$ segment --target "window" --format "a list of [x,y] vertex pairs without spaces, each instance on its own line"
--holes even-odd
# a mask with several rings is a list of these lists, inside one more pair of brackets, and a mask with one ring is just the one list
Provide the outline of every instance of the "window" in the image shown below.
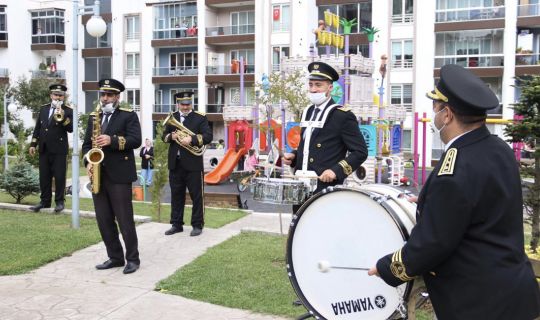
[[286,4],[279,4],[273,6],[272,16],[273,14],[272,23],[272,28],[273,32],[286,32],[290,31],[291,16],[290,15],[290,5]]
[[111,77],[111,57],[101,57],[99,58],[84,58],[85,70],[85,81],[99,81],[99,79],[107,78]]
[[436,7],[436,22],[463,21],[493,19],[501,19],[505,17],[504,0],[437,0]]
[[98,91],[85,91],[85,113],[93,112],[95,109],[99,100],[98,95]]
[[243,58],[244,63],[245,67],[244,72],[247,73],[254,73],[255,71],[255,67],[254,63],[255,57],[255,53],[253,49],[245,49],[241,50],[234,50],[230,51],[231,67],[231,73],[239,73],[239,70],[235,70],[234,63],[233,64],[233,60],[240,61],[240,58]]
[[125,18],[126,22],[126,40],[136,40],[140,39],[140,17],[138,16],[128,16]]
[[[358,3],[338,5],[323,5],[318,7],[318,20],[324,20],[324,12],[328,10],[333,13],[338,14],[343,18],[350,20],[356,18],[357,25],[352,27],[351,33],[362,33],[362,27],[372,27],[372,6],[371,2],[361,2],[363,3]],[[339,32],[341,35],[344,31],[340,25]],[[333,32],[335,29],[333,26],[332,28]]]
[[107,25],[106,31],[104,35],[98,38],[91,36],[88,32],[84,32],[85,36],[84,37],[85,44],[85,48],[108,48],[112,47],[111,44],[112,24],[110,23],[106,23]]
[[393,0],[392,17],[392,22],[397,23],[408,23],[413,21],[413,0]]
[[171,53],[170,56],[169,70],[169,74],[180,75],[197,75],[198,57],[198,52],[187,52],[185,53]]
[[140,75],[140,57],[139,53],[127,53],[126,56],[126,76],[136,76]]
[[412,112],[412,84],[393,84],[390,86],[391,98],[390,105],[402,105],[406,107],[406,112]]
[[6,7],[4,6],[0,6],[0,41],[6,41],[8,40],[7,25],[7,20]]
[[412,40],[399,40],[397,41],[392,41],[392,68],[413,68],[413,49]]
[[135,112],[140,112],[140,90],[138,89],[127,89],[126,92],[127,97],[127,101]]
[[281,59],[284,58],[289,57],[289,47],[286,47],[276,46],[272,48],[272,70],[275,71],[280,71],[280,67]]
[[246,11],[242,12],[232,12],[230,18],[231,16],[231,34],[247,34],[255,32],[254,18],[255,14],[254,11]]
[[472,30],[453,32],[444,32],[436,33],[435,62],[435,67],[438,68],[445,64],[457,64],[467,68],[482,67],[498,67],[503,66],[504,57],[503,54],[503,45],[504,41],[502,29],[485,29],[483,30]]
[[33,11],[31,12],[32,22],[32,44],[64,44],[64,10],[50,9],[44,9],[46,10]]
[[197,27],[197,6],[196,2],[189,2],[187,3],[176,3],[153,6],[154,14],[154,32],[153,30],[154,39],[166,39],[179,38],[188,36],[188,29]]
[[[101,0],[100,3],[100,13],[102,14],[107,13],[111,13],[111,4],[112,0]],[[86,6],[90,6],[94,5],[95,0],[85,0],[84,3]]]
[[[369,57],[369,45],[367,44],[360,44],[362,45],[354,46],[349,46],[349,54],[362,54],[363,57]],[[318,49],[318,54],[322,56],[322,55],[326,55],[326,46],[319,46]],[[336,54],[336,48],[332,46],[333,47],[329,47],[329,54]]]
[[[229,97],[230,105],[234,105],[239,106],[240,104],[240,88],[238,87],[233,87],[235,88],[230,88],[229,93]],[[255,96],[255,91],[253,87],[246,87],[244,91],[245,99],[245,104],[243,105],[254,105],[256,101]]]

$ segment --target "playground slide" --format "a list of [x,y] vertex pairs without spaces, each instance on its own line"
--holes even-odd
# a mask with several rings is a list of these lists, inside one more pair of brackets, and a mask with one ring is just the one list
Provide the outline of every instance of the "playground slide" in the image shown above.
[[204,176],[204,182],[208,184],[218,184],[226,179],[232,172],[240,159],[243,155],[247,153],[246,149],[242,148],[237,152],[235,152],[234,148],[230,148],[225,154],[223,158],[219,163],[215,169]]

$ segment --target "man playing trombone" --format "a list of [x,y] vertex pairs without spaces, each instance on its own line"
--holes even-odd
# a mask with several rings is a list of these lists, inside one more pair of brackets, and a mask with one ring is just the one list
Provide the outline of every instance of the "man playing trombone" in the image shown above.
[[204,208],[203,155],[206,145],[212,141],[213,135],[207,119],[205,115],[196,111],[192,111],[192,92],[179,92],[174,97],[178,109],[165,120],[165,129],[163,135],[163,141],[170,144],[168,155],[169,180],[171,191],[171,228],[164,233],[170,235],[183,231],[183,221],[186,192],[187,187],[193,204],[191,222],[192,227],[191,236],[197,236],[201,234],[204,226]]
[[43,208],[50,208],[52,200],[52,179],[54,176],[55,182],[55,212],[61,212],[64,208],[64,202],[68,147],[68,138],[67,133],[73,132],[72,113],[72,108],[64,103],[65,95],[67,87],[61,84],[54,84],[49,86],[51,102],[41,107],[33,134],[31,144],[29,150],[30,155],[34,157],[37,147],[39,152],[39,168],[40,188],[41,192],[40,199],[40,203],[29,208],[34,212],[38,212]]

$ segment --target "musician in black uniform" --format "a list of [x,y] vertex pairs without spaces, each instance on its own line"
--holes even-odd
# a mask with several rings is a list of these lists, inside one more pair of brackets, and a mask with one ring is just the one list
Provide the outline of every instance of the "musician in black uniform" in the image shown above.
[[40,188],[41,192],[40,203],[29,208],[36,212],[43,208],[48,208],[51,206],[52,194],[52,182],[53,176],[55,181],[55,212],[61,212],[64,208],[68,146],[69,148],[67,132],[71,133],[73,130],[72,115],[73,116],[72,108],[64,103],[65,94],[68,88],[61,84],[54,84],[49,87],[50,93],[51,103],[42,106],[39,113],[33,135],[29,150],[30,155],[35,156],[37,146],[39,153],[39,166]]
[[174,118],[193,133],[182,138],[176,133],[178,128],[168,123],[163,134],[163,141],[170,144],[168,154],[169,181],[171,190],[171,228],[166,231],[164,235],[171,235],[183,231],[183,222],[186,190],[187,186],[193,204],[192,213],[191,224],[193,228],[190,234],[192,236],[197,236],[201,234],[204,226],[204,193],[203,156],[194,154],[187,149],[191,146],[202,147],[212,141],[213,135],[207,119],[205,115],[196,111],[192,111],[192,92],[180,92],[175,95],[175,99],[179,110],[173,113]]
[[[103,240],[106,246],[109,259],[95,267],[100,270],[123,266],[126,259],[127,263],[123,271],[124,274],[133,273],[138,269],[140,264],[138,248],[138,242],[133,215],[132,196],[132,184],[137,178],[134,150],[140,146],[142,141],[140,124],[137,115],[132,110],[119,107],[120,94],[125,88],[122,83],[114,79],[103,79],[99,81],[100,93],[100,106],[90,116],[83,145],[82,152],[85,156],[85,163],[89,177],[93,174],[92,165],[86,160],[86,155],[92,148],[92,140],[93,134],[97,135],[95,141],[104,153],[104,157],[100,165],[100,189],[97,194],[93,194],[93,198],[98,226]],[[101,133],[93,131],[93,124],[96,113],[99,117],[101,125]],[[117,222],[126,247],[125,256],[118,234]]]
[[441,320],[497,319],[530,320],[540,316],[540,291],[530,263],[524,251],[523,209],[521,181],[517,163],[512,150],[503,140],[489,132],[485,123],[487,110],[500,106],[498,99],[482,80],[469,71],[457,65],[446,65],[441,68],[440,80],[435,89],[427,94],[433,101],[432,127],[446,146],[442,159],[432,172],[418,196],[417,222],[406,244],[399,250],[380,259],[370,271],[370,275],[379,275],[388,285],[397,286],[418,276],[423,277],[437,317]]
[[[333,82],[339,79],[337,71],[327,64],[320,62],[313,62],[308,65],[309,77],[309,97],[313,105],[309,106],[305,117],[305,121],[323,121],[327,117],[322,128],[301,128],[301,140],[297,150],[283,155],[283,163],[289,165],[295,170],[302,170],[306,138],[310,130],[312,131],[309,146],[309,159],[307,159],[307,170],[315,171],[319,179],[315,193],[327,187],[342,184],[346,177],[356,170],[367,158],[368,151],[355,116],[348,107],[344,107],[335,103],[330,94],[333,88]],[[292,212],[296,212],[300,206],[295,205]]]

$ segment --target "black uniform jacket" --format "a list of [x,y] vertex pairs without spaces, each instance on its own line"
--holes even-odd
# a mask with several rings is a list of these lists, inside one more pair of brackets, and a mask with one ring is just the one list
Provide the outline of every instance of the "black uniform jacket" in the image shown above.
[[49,113],[51,108],[51,104],[46,104],[41,107],[36,123],[32,138],[31,146],[34,147],[38,146],[38,150],[40,153],[65,154],[67,155],[69,146],[67,132],[71,133],[73,130],[73,124],[72,120],[73,114],[72,108],[63,104],[62,109],[64,112],[64,121],[58,122],[53,119],[49,122]]
[[[331,169],[337,176],[337,184],[342,184],[346,177],[359,167],[363,163],[367,157],[368,151],[354,114],[346,108],[337,105],[329,114],[323,127],[314,129],[312,133],[309,150],[308,169],[316,172],[319,176],[327,169]],[[296,155],[291,166],[297,170],[301,170],[302,166],[304,145],[304,137],[302,138],[297,150],[292,151]],[[306,119],[310,119],[315,107],[313,104],[308,111]],[[328,107],[334,103],[332,98],[324,108]],[[305,128],[302,128],[301,135],[303,137]]]
[[520,175],[513,152],[505,142],[491,133],[483,126],[457,139],[445,153],[429,177],[419,196],[417,215],[417,224],[413,229],[409,239],[402,249],[379,260],[377,266],[382,279],[394,287],[416,276],[423,276],[438,319],[442,320],[495,319],[531,320],[540,314],[540,292],[529,261],[524,252],[523,213]]
[[[163,134],[163,141],[170,144],[168,154],[168,166],[169,170],[174,170],[177,163],[176,158],[179,150],[180,154],[180,163],[183,169],[190,171],[203,171],[203,156],[198,156],[194,155],[171,139],[171,133],[177,130],[176,126],[167,125]],[[191,145],[201,147],[211,142],[213,138],[213,135],[207,119],[205,115],[196,111],[193,111],[188,114],[183,123],[184,126],[195,134],[190,137],[192,138]],[[172,114],[176,120],[180,123],[180,113],[177,111]]]
[[[150,166],[150,169],[153,169],[154,149],[153,147],[150,147],[147,151],[145,147],[142,147],[140,151],[140,157],[142,158],[141,163],[141,168],[144,169],[148,169]],[[145,155],[149,155],[150,157],[148,160],[145,156]]]
[[[137,179],[134,150],[141,145],[141,129],[138,117],[132,110],[117,107],[109,119],[109,123],[104,134],[111,136],[111,145],[101,148],[104,153],[104,158],[101,164],[102,174],[106,174],[115,183],[131,183]],[[95,112],[91,112],[82,148],[82,154],[85,155],[92,147],[92,131]],[[99,119],[101,124],[103,118],[103,114],[99,110]],[[84,161],[86,167],[88,163],[85,156]]]

